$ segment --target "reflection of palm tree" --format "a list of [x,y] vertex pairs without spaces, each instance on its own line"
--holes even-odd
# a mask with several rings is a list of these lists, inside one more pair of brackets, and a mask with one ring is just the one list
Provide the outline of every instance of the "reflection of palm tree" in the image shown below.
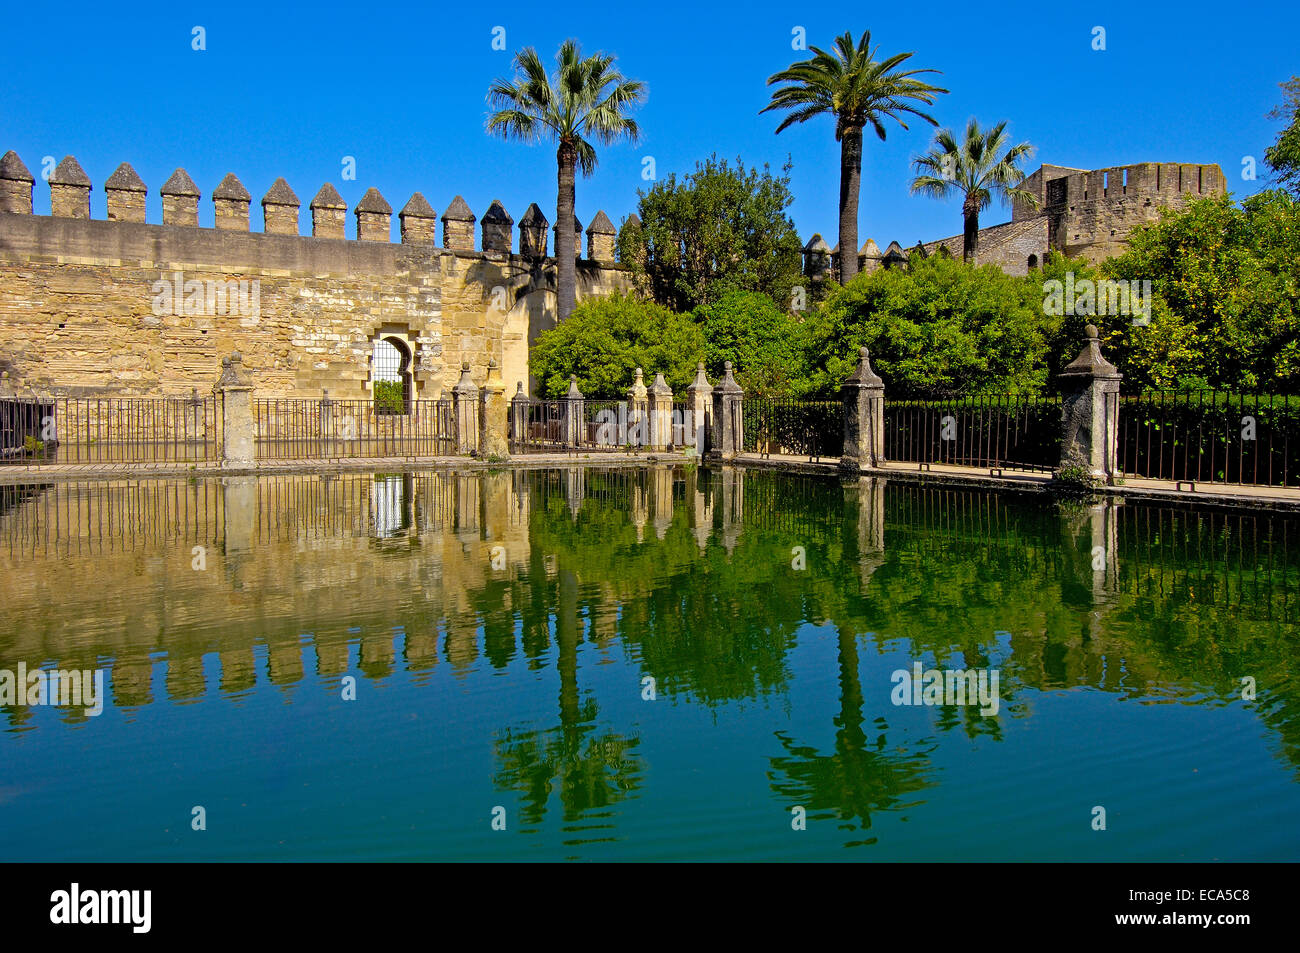
[[520,792],[525,802],[522,813],[525,824],[541,823],[556,781],[558,777],[565,821],[576,820],[590,810],[608,807],[636,789],[640,781],[640,766],[633,750],[638,743],[637,737],[627,738],[611,731],[597,732],[598,713],[594,698],[583,702],[577,680],[578,617],[577,578],[569,569],[559,573],[559,597],[555,626],[558,653],[557,668],[560,677],[559,726],[545,730],[506,730],[495,744],[499,765],[494,784]]
[[[849,631],[839,627],[838,633],[841,710],[835,721],[837,729],[834,753],[820,755],[814,747],[797,745],[783,733],[776,733],[787,754],[771,759],[773,770],[769,775],[774,791],[791,802],[806,808],[810,816],[820,812],[833,812],[852,828],[870,829],[872,812],[897,807],[906,795],[931,786],[925,775],[929,751],[908,752],[888,749],[883,732],[874,743],[869,742],[863,728],[863,699],[858,670],[857,638]],[[875,843],[873,838],[855,843]]]

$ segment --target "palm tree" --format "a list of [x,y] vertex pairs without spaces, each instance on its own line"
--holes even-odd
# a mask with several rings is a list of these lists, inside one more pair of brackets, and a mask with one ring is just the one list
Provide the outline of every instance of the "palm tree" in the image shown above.
[[918,74],[939,72],[931,69],[899,69],[914,53],[903,53],[877,61],[877,49],[870,48],[871,32],[865,31],[855,46],[851,31],[836,38],[833,53],[811,46],[813,58],[795,63],[768,78],[767,85],[786,84],[772,93],[771,102],[761,112],[778,109],[792,110],[775,130],[779,133],[787,127],[826,113],[836,119],[836,138],[841,144],[839,219],[840,281],[846,284],[857,272],[857,232],[862,152],[862,130],[869,123],[882,141],[886,138],[885,118],[893,118],[904,130],[908,128],[902,117],[909,113],[937,126],[937,121],[919,109],[917,104],[932,105],[936,94],[948,91],[915,78]]
[[487,99],[496,111],[488,118],[487,132],[530,143],[544,139],[557,142],[558,183],[556,237],[558,317],[563,321],[574,310],[576,279],[574,235],[575,169],[590,177],[598,162],[592,141],[608,146],[622,139],[634,143],[641,137],[638,125],[625,111],[644,100],[645,86],[639,81],[626,79],[613,67],[615,57],[598,52],[584,59],[577,41],[566,39],[556,54],[556,71],[549,75],[534,48],[525,48],[514,56],[515,78],[492,82]]
[[979,213],[990,205],[993,194],[997,193],[1005,204],[1020,201],[1037,208],[1039,201],[1035,194],[1020,187],[1025,175],[1018,164],[1032,154],[1032,146],[1027,142],[1009,146],[1005,120],[982,132],[975,117],[967,123],[963,142],[959,144],[951,130],[944,129],[937,132],[932,150],[913,162],[918,173],[911,185],[911,192],[941,198],[957,193],[963,197],[963,260],[969,264],[975,263],[978,247]]

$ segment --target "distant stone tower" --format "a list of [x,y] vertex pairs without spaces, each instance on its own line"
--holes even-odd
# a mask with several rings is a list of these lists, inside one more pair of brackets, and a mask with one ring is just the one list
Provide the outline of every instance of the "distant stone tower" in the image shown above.
[[1071,257],[1082,257],[1095,263],[1124,252],[1129,233],[1137,226],[1158,221],[1161,209],[1174,207],[1189,199],[1220,195],[1226,192],[1226,178],[1218,164],[1145,163],[1087,171],[1045,165],[1027,178],[1022,186],[1036,195],[1040,201],[1036,210],[1020,202],[1013,207],[1012,223],[1043,217],[1047,225],[1047,250],[1058,250]]

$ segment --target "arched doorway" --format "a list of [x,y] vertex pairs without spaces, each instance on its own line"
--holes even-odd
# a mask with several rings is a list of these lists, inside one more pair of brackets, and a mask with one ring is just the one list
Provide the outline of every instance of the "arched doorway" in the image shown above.
[[1030,270],[1038,269],[1039,261],[1037,254],[1029,254],[1027,262],[1027,268]]
[[411,353],[409,346],[397,336],[386,335],[375,339],[371,370],[371,379],[375,411],[376,414],[404,415],[409,413],[412,394]]

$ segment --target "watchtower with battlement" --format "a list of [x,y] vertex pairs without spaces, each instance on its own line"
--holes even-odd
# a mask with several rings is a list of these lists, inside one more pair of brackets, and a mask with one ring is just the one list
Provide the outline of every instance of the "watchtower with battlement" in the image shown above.
[[[1089,170],[1045,164],[1024,179],[1023,187],[1035,195],[1038,203],[1014,202],[1011,222],[980,228],[977,264],[995,264],[1011,275],[1023,275],[1043,262],[1051,250],[1097,263],[1124,252],[1129,234],[1137,227],[1158,221],[1162,209],[1175,208],[1190,199],[1225,194],[1227,180],[1218,164],[1145,163]],[[900,254],[891,259],[870,238],[859,251],[859,270],[868,271],[899,264]],[[923,254],[935,254],[941,249],[959,259],[963,253],[963,237],[957,235],[918,245]],[[825,257],[816,249],[805,248],[805,273],[812,278],[826,271]]]

